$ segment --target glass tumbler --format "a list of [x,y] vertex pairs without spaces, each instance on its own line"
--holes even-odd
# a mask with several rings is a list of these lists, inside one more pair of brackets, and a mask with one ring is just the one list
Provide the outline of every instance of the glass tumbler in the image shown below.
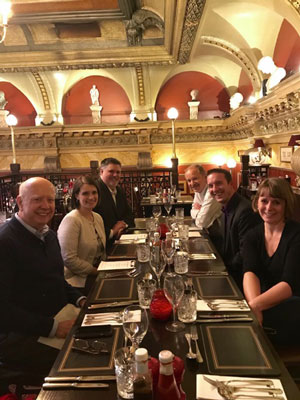
[[178,307],[178,319],[182,322],[187,323],[194,322],[197,318],[197,292],[194,290],[189,290],[184,292],[184,294]]
[[115,369],[117,388],[118,395],[122,398],[127,399],[133,399],[133,385],[134,363],[134,353],[132,352],[130,347],[125,347],[118,349],[115,353],[114,357]]

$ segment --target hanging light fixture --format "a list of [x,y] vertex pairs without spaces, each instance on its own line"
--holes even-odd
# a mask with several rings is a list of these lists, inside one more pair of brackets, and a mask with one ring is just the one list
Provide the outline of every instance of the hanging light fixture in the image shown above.
[[7,29],[8,24],[7,26],[9,16],[11,9],[11,1],[9,0],[0,0],[0,43],[1,43],[5,40]]

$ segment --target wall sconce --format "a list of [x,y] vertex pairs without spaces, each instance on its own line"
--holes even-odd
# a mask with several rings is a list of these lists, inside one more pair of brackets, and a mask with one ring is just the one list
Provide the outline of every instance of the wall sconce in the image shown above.
[[263,139],[256,139],[254,144],[254,148],[258,149],[258,151],[261,155],[265,156],[272,157],[272,150],[271,148],[267,148],[264,143]]
[[221,155],[216,155],[212,158],[212,162],[218,166],[220,168],[224,165],[226,161],[224,157]]
[[10,13],[11,9],[11,1],[9,0],[0,0],[0,43],[1,43],[5,40],[7,29],[8,17]]
[[294,150],[298,147],[300,146],[300,143],[297,142],[300,141],[300,135],[292,135],[290,138],[288,145],[289,146],[294,147]]
[[232,173],[232,169],[234,169],[235,168],[237,164],[235,160],[231,158],[232,159],[228,159],[227,162],[227,166],[230,170],[231,175]]

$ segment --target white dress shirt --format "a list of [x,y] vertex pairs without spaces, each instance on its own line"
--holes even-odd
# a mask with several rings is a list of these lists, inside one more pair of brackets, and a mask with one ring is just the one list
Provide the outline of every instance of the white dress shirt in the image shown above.
[[[206,185],[202,192],[195,192],[194,198],[191,211],[191,216],[195,221],[195,225],[201,229],[210,227],[216,219],[220,217],[222,213],[221,210],[221,206],[210,194]],[[195,208],[196,203],[201,204],[201,210]]]

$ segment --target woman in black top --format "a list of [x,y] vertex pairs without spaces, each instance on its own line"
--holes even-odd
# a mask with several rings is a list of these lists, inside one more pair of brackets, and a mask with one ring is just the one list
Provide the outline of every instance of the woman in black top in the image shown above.
[[274,330],[274,339],[281,342],[297,340],[299,335],[300,321],[300,286],[300,265],[299,261],[300,249],[300,224],[291,220],[294,206],[294,195],[287,180],[277,178],[270,178],[262,182],[253,201],[253,209],[259,213],[264,223],[259,225],[250,231],[245,240],[243,252],[244,272],[243,286],[246,299],[261,324]]

